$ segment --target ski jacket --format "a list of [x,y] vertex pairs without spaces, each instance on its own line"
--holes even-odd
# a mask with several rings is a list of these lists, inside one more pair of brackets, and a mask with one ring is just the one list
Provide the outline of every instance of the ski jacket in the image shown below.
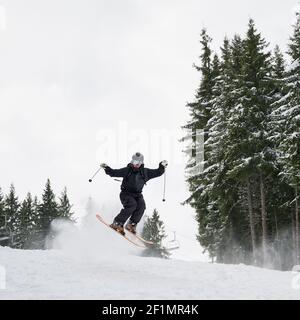
[[126,167],[119,169],[113,169],[108,166],[104,169],[106,174],[112,177],[121,177],[123,178],[121,186],[121,190],[126,192],[133,193],[142,193],[143,188],[147,181],[154,178],[161,176],[165,170],[164,166],[160,162],[158,169],[154,169],[144,168],[144,164],[138,169],[134,169],[130,163]]

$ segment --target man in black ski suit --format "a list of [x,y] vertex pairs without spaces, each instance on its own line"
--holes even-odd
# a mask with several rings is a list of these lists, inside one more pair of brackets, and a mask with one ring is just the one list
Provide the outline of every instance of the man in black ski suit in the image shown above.
[[105,164],[101,164],[101,167],[104,168],[106,174],[112,177],[122,177],[123,179],[121,186],[120,198],[123,208],[117,216],[115,217],[113,222],[110,226],[122,234],[124,233],[124,225],[129,218],[129,222],[125,226],[125,228],[131,232],[136,233],[136,227],[143,215],[146,208],[144,199],[141,191],[148,180],[161,176],[164,172],[165,168],[168,164],[166,160],[160,162],[158,169],[150,169],[144,167],[144,158],[142,154],[137,151],[132,157],[131,162],[126,167],[119,169],[113,169]]

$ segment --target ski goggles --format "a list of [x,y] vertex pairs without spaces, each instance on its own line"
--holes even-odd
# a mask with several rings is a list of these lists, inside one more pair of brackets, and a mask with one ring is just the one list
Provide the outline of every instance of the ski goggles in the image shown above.
[[135,166],[142,165],[142,162],[138,160],[132,160],[131,163]]

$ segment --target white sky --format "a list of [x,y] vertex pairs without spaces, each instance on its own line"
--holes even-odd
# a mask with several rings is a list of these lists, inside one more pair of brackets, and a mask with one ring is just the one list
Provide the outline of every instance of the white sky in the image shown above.
[[[184,181],[184,163],[181,157],[182,145],[176,141],[182,134],[179,129],[189,116],[184,104],[192,99],[199,82],[199,74],[192,67],[193,62],[197,63],[200,52],[199,35],[204,26],[214,40],[213,47],[217,49],[222,43],[224,36],[232,37],[236,33],[245,34],[250,16],[255,20],[257,27],[271,44],[271,48],[278,44],[285,51],[295,18],[294,13],[298,2],[294,0],[230,0],[224,1],[184,0],[154,0],[150,1],[132,0],[50,0],[9,0],[0,2],[0,153],[1,157],[0,176],[0,185],[6,194],[12,181],[15,185],[17,194],[24,198],[28,190],[40,197],[47,177],[51,179],[55,192],[59,193],[66,184],[76,213],[83,214],[88,195],[92,196],[104,214],[113,215],[120,209],[118,197],[119,184],[101,172],[90,185],[88,179],[102,161],[116,167],[126,165],[133,151],[139,150],[144,153],[146,166],[155,167],[161,159],[168,159],[170,164],[167,175],[167,201],[162,204],[163,179],[150,181],[144,192],[149,214],[157,207],[169,230],[177,230],[178,234],[193,238],[197,226],[191,217],[193,212],[190,208],[179,205],[188,195]],[[157,132],[164,133],[160,148],[155,139]],[[111,143],[111,149],[107,153],[107,142]]]

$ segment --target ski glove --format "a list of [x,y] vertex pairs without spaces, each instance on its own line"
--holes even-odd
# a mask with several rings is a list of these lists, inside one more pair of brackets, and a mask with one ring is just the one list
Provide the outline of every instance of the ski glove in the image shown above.
[[105,169],[109,166],[107,164],[103,163],[101,163],[100,166],[101,168]]
[[161,163],[161,165],[165,167],[165,169],[168,165],[168,164],[167,160],[163,160]]

